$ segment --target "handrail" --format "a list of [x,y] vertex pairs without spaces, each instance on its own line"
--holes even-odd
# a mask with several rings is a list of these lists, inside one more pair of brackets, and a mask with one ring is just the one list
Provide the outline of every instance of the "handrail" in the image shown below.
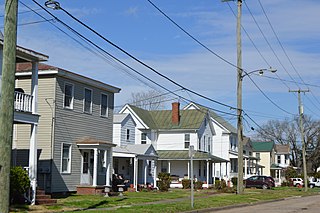
[[14,106],[16,111],[28,112],[32,112],[32,104],[33,96],[31,95],[16,91],[15,94]]

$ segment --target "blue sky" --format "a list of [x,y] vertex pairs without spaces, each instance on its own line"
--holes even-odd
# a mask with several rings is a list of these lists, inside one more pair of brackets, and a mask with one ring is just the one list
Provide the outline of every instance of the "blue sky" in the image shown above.
[[[243,69],[250,71],[271,66],[278,70],[277,74],[265,73],[265,77],[251,75],[251,77],[268,98],[263,95],[246,76],[243,80],[243,107],[246,113],[260,125],[271,119],[292,119],[292,114],[298,114],[298,104],[297,95],[287,91],[308,88],[312,91],[302,96],[305,113],[316,119],[320,118],[320,59],[320,25],[319,21],[320,1],[314,0],[260,0],[263,7],[286,53],[284,53],[265,16],[258,0],[247,0],[243,6],[242,25],[259,51],[258,52],[244,31],[242,31],[243,51]],[[107,1],[61,0],[60,3],[62,7],[110,40],[160,72],[188,88],[220,102],[236,107],[236,69],[203,48],[170,22],[146,0],[111,0]],[[48,22],[18,26],[18,44],[25,47],[47,54],[50,58],[48,63],[101,81],[122,88],[121,92],[115,97],[115,106],[124,104],[130,99],[131,93],[150,89],[145,84],[125,72],[123,68],[112,66],[111,63],[93,54],[56,29]],[[231,63],[236,64],[236,19],[231,11],[237,11],[236,2],[223,3],[219,0],[151,0],[155,4],[183,28],[213,51]],[[126,56],[81,26],[58,10],[49,10],[55,15],[109,52],[170,90],[176,90],[178,87],[161,78]],[[27,5],[49,19],[51,17],[30,0],[20,0],[18,22],[22,24],[43,20],[39,16],[29,11],[22,3]],[[180,95],[215,109],[234,114],[234,111],[181,90]],[[249,126],[257,126],[247,118],[245,132],[250,135]],[[234,125],[236,117],[220,114]],[[77,38],[59,23],[55,24],[76,38]],[[250,10],[263,33],[262,35],[251,15]],[[160,91],[166,92],[148,81],[148,84]],[[4,0],[1,4],[1,16],[4,12]],[[45,1],[37,0],[43,6]],[[302,79],[309,86],[301,83]]]

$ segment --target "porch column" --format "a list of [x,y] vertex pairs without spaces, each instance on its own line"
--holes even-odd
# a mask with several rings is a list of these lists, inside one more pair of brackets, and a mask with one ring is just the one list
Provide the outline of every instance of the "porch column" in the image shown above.
[[168,173],[171,174],[171,161],[168,161]]
[[98,152],[97,148],[94,148],[94,160],[93,165],[94,163],[93,168],[93,186],[97,186],[97,172],[98,156]]
[[247,159],[245,157],[245,168],[244,177],[247,177]]
[[279,181],[278,181],[281,187],[281,180],[282,182],[281,177],[281,170],[277,170],[279,171],[278,174]]
[[32,193],[31,194],[31,199],[32,197],[31,204],[34,205],[35,203],[36,194],[37,178],[37,125],[35,124],[33,125],[31,125],[31,135],[30,139],[29,158],[29,175]]
[[157,187],[157,161],[154,160],[154,180],[153,178],[154,184],[153,182],[154,187]]
[[188,160],[187,165],[187,172],[188,170],[187,176],[188,174],[188,179],[190,179],[190,162]]
[[228,177],[228,169],[229,171],[228,167],[229,163],[227,161],[226,164],[226,172],[225,170],[226,174],[226,177]]
[[213,184],[215,184],[216,172],[216,167],[215,163],[212,164],[213,168],[213,172],[212,170],[213,174]]
[[138,161],[137,157],[134,157],[134,188],[137,190],[135,191],[139,190],[137,188],[138,183],[137,185],[138,179],[137,181],[138,177]]
[[144,163],[145,164],[144,169],[144,183],[146,186],[147,180],[147,174],[148,160],[145,160]]
[[209,168],[209,162],[207,159],[206,163],[206,167],[207,171],[206,173],[207,179],[206,177],[207,187],[209,187],[209,173],[210,175]]
[[31,94],[33,98],[32,101],[32,112],[33,114],[37,114],[38,104],[38,62],[32,62],[32,75],[31,90]]
[[221,165],[222,166],[220,161],[220,166],[219,171],[220,175],[219,174],[220,177],[219,178],[220,182],[222,178],[221,175],[222,177],[222,171],[221,173],[222,168]]
[[109,158],[111,158],[111,152],[113,152],[109,149],[110,150],[105,150],[104,158],[106,162],[106,186],[111,186],[110,181],[110,179],[111,175],[110,177],[111,167],[111,160],[113,160]]

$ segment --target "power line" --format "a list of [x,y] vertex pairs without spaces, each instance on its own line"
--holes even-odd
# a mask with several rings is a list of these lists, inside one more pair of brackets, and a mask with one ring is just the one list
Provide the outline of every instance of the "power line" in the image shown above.
[[[49,19],[47,20],[42,20],[30,22],[28,22],[17,24],[17,26],[23,26],[35,24],[41,23],[54,21],[56,19]],[[0,26],[0,28],[4,28],[4,26]]]
[[[108,52],[103,49],[92,41],[87,38],[71,27],[55,16],[45,8],[37,2],[35,0],[31,0],[53,17],[64,26],[71,31],[76,34],[83,39],[92,45],[96,48],[103,52],[112,58],[119,63],[133,71],[139,75],[146,79],[165,90],[178,97],[187,101],[192,102],[192,101],[184,97],[179,95],[163,86],[146,76],[141,73],[135,69],[125,63]],[[230,113],[219,110],[210,107],[206,107],[208,108],[224,114],[235,115],[235,114]],[[233,109],[235,109],[234,108],[227,105],[225,105]]]

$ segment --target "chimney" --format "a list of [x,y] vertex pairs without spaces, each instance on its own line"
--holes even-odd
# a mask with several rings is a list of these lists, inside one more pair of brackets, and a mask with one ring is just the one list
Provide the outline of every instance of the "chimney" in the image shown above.
[[179,102],[176,102],[172,103],[172,124],[175,125],[179,125],[180,119],[180,111],[179,113],[180,104]]

